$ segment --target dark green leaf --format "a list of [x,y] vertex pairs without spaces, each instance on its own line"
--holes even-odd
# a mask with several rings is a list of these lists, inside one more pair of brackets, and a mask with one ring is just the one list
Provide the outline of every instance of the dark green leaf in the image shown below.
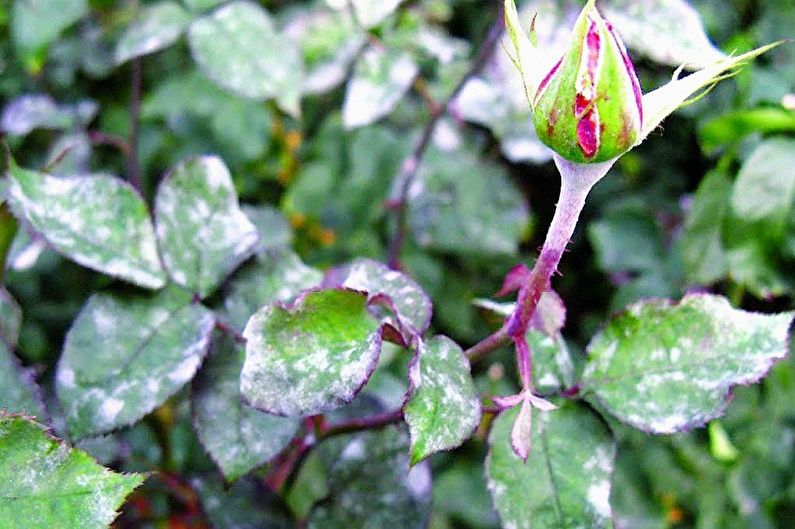
[[722,278],[727,272],[727,258],[722,244],[721,225],[727,212],[731,190],[731,182],[723,172],[715,171],[705,177],[694,196],[692,205],[687,215],[682,246],[683,259],[690,281],[700,284],[710,284]]
[[270,415],[243,404],[240,398],[240,374],[245,357],[244,348],[225,337],[216,341],[213,351],[193,383],[192,405],[194,426],[203,445],[221,470],[228,481],[233,481],[276,456],[290,441],[298,429],[299,420]]
[[64,348],[57,372],[56,388],[65,413],[70,433],[76,438],[105,433],[137,421],[179,390],[194,376],[205,355],[215,322],[214,314],[199,304],[192,304],[190,294],[172,286],[154,295],[100,293],[91,297],[73,324],[65,339]]
[[377,320],[368,312],[366,294],[347,290],[325,290],[304,293],[290,308],[274,304],[265,306],[252,316],[243,333],[247,340],[246,357],[241,376],[241,393],[252,406],[275,414],[293,416],[311,415],[337,408],[353,399],[369,378],[376,365],[381,347],[381,331]]
[[609,430],[594,413],[577,404],[567,403],[552,412],[534,411],[532,425],[532,450],[526,463],[522,462],[511,447],[511,431],[518,412],[518,407],[500,414],[493,425],[489,440],[489,453],[486,463],[487,480],[494,504],[505,527],[520,529],[556,529],[566,527],[613,528],[609,500],[615,448]]
[[656,433],[669,433],[699,426],[723,413],[727,405],[731,386],[756,382],[767,373],[774,363],[784,357],[788,350],[788,329],[794,313],[767,315],[733,309],[724,298],[710,295],[690,295],[675,305],[665,301],[650,301],[638,303],[616,318],[592,340],[588,347],[588,362],[583,377],[583,385],[588,392],[613,415],[636,428]]
[[415,464],[435,452],[456,448],[472,435],[480,422],[481,414],[480,400],[471,378],[469,364],[459,346],[447,337],[438,336],[428,341],[421,341],[410,370],[412,390],[404,409],[405,419],[411,432],[411,465]]
[[346,437],[329,470],[328,484],[330,492],[328,497],[314,506],[309,515],[307,525],[308,529],[347,529],[355,527],[365,529],[395,528],[408,529],[424,529],[427,525],[431,496],[431,472],[426,464],[417,465],[409,471],[408,450],[408,437],[403,428],[389,426],[381,430],[377,430]]
[[43,427],[22,417],[0,415],[0,478],[3,488],[0,498],[0,528],[10,529],[15,527],[105,529],[115,518],[124,498],[146,479],[140,474],[118,474],[101,467],[83,451],[71,449],[63,443],[49,436]]
[[258,239],[256,228],[241,211],[229,171],[219,157],[203,156],[179,164],[160,184],[155,201],[156,229],[164,265],[174,282],[205,297],[211,294],[223,279],[253,253]]
[[191,483],[200,496],[203,508],[214,528],[223,529],[289,529],[295,526],[289,516],[279,504],[279,499],[258,480],[239,480],[226,489],[223,484],[209,477],[191,479]]
[[15,213],[26,221],[58,251],[82,265],[147,288],[161,288],[165,283],[165,276],[158,256],[153,228],[145,203],[132,187],[117,178],[105,175],[80,176],[60,178],[20,168],[12,163],[9,173],[11,184],[9,197]]

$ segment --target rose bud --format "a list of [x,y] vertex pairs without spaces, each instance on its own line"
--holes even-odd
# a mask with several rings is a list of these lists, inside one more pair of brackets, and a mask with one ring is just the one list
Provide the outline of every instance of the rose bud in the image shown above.
[[577,163],[596,163],[614,159],[632,148],[640,139],[643,115],[641,89],[632,63],[620,38],[609,22],[602,18],[591,0],[582,11],[574,27],[569,47],[561,59],[541,81],[533,100],[534,122],[538,136],[544,143],[564,158]]

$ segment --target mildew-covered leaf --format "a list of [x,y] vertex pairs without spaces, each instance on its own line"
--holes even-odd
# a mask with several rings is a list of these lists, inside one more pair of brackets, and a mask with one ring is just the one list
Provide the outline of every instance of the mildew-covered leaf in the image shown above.
[[247,340],[246,357],[241,376],[241,391],[245,399],[255,407],[278,415],[297,416],[311,415],[337,408],[353,399],[369,378],[376,365],[381,346],[381,330],[378,322],[368,311],[366,294],[348,290],[307,291],[290,307],[273,304],[265,306],[252,316],[243,333]]
[[469,151],[463,149],[451,152],[443,152],[431,147],[428,151],[423,164],[409,194],[409,225],[416,241],[423,248],[466,255],[513,255],[517,253],[519,242],[528,225],[529,215],[525,201],[500,167],[481,162]]
[[258,254],[255,261],[238,271],[230,281],[224,307],[230,321],[236,328],[243,329],[251,316],[263,306],[277,301],[284,302],[290,301],[302,291],[319,285],[322,279],[322,272],[304,264],[296,254],[289,250],[276,250]]
[[213,351],[193,383],[192,403],[193,423],[202,444],[221,470],[227,481],[233,481],[276,456],[290,441],[298,429],[299,419],[280,417],[264,413],[243,403],[240,397],[240,374],[245,357],[245,352],[242,346],[225,337],[214,342]]
[[583,385],[586,392],[620,420],[637,428],[655,433],[670,433],[699,426],[722,414],[728,403],[731,386],[756,382],[765,375],[776,361],[785,357],[788,350],[788,329],[795,313],[767,315],[734,309],[723,297],[708,295],[689,295],[676,305],[666,301],[649,301],[637,303],[612,321],[588,345],[588,362],[583,375]]
[[409,323],[415,331],[421,334],[429,327],[432,314],[432,303],[429,297],[413,279],[405,274],[391,269],[383,263],[370,259],[360,258],[337,271],[337,281],[340,286],[367,292],[371,297],[380,294],[388,296],[398,311],[400,319]]
[[342,110],[344,126],[350,129],[370,124],[389,114],[409,89],[419,70],[409,54],[400,51],[370,46],[357,61],[352,77],[348,84]]
[[438,336],[428,341],[421,341],[410,371],[412,386],[410,397],[404,408],[405,419],[411,434],[411,465],[415,464],[433,453],[458,447],[472,434],[479,424],[481,416],[480,400],[471,378],[469,365],[460,346],[445,336]]
[[563,527],[586,527],[592,529],[613,528],[609,501],[611,477],[615,447],[607,427],[592,411],[573,403],[565,403],[559,409],[549,412],[534,411],[531,440],[532,449],[526,464],[515,454],[511,446],[511,433],[519,408],[514,408],[499,415],[493,424],[489,440],[489,451],[486,462],[486,475],[492,499],[504,527],[519,529],[557,529]]
[[173,285],[158,293],[150,295],[104,292],[91,297],[75,320],[66,337],[56,376],[56,389],[65,413],[69,431],[76,438],[105,433],[137,421],[179,390],[194,376],[206,353],[215,321],[213,313],[199,304],[192,303],[191,295]]
[[78,126],[84,126],[93,119],[99,109],[98,104],[94,101],[86,99],[71,105],[58,103],[46,94],[34,93],[20,95],[12,100],[3,108],[3,112],[0,118],[0,130],[11,135],[22,136],[36,129],[66,130]]
[[334,11],[319,5],[314,9],[298,12],[287,22],[284,33],[299,44],[305,60],[307,71],[300,91],[305,94],[318,94],[327,92],[342,83],[348,75],[351,64],[363,47],[366,41],[365,35],[347,8],[339,11]]
[[43,403],[41,399],[40,390],[36,384],[30,371],[23,369],[18,360],[5,344],[0,341],[0,409],[10,413],[19,413],[28,416],[34,416],[42,419],[46,417]]
[[191,485],[199,495],[203,509],[213,527],[219,529],[294,529],[295,525],[289,513],[278,496],[264,486],[261,479],[240,479],[227,488],[221,481],[208,476],[190,479]]
[[673,66],[685,65],[689,68],[702,68],[724,58],[724,54],[712,44],[707,36],[698,12],[684,0],[612,0],[603,5],[605,16],[613,23],[628,47],[645,55],[656,61]]
[[25,221],[60,253],[82,265],[147,288],[157,289],[164,286],[166,278],[158,256],[154,232],[147,208],[141,197],[127,183],[109,175],[92,175],[61,178],[38,172],[19,168],[12,160],[9,172],[10,185],[9,197],[12,208],[16,215]]
[[237,94],[254,99],[276,98],[281,108],[294,115],[299,114],[299,95],[303,74],[303,66],[298,46],[278,32],[269,14],[259,6],[246,0],[242,0],[227,4],[191,24],[188,35],[192,55],[205,74],[218,85]]
[[188,12],[176,2],[169,0],[164,0],[145,6],[139,13],[137,18],[125,31],[116,45],[115,58],[117,63],[122,63],[133,58],[148,54],[166,48],[175,42],[182,34],[190,22],[191,18]]
[[138,474],[118,474],[102,467],[81,450],[71,449],[64,443],[50,436],[41,425],[19,416],[0,414],[0,481],[2,488],[0,495],[0,527],[6,529],[14,527],[104,529],[114,520],[125,497],[144,481],[145,476]]
[[395,11],[398,5],[404,0],[326,0],[326,3],[331,7],[338,10],[348,9],[352,6],[355,12],[357,21],[363,28],[368,29],[375,27],[387,18],[391,14]]
[[46,47],[58,38],[63,31],[76,22],[88,12],[89,6],[88,0],[14,0],[12,15],[11,33],[15,45],[25,58]]
[[219,158],[212,156],[203,156],[182,162],[164,178],[158,189],[155,201],[156,230],[164,265],[174,282],[206,297],[212,293],[223,279],[253,253],[258,240],[257,230],[241,210],[229,171]]
[[22,312],[17,302],[9,292],[2,286],[0,286],[0,339],[10,348],[15,347],[18,339],[22,322]]
[[427,463],[422,463],[409,470],[408,449],[408,436],[403,427],[389,426],[384,429],[366,432],[346,437],[334,445],[334,458],[328,472],[329,496],[315,505],[308,516],[307,525],[308,529],[345,529],[354,528],[371,529],[384,528],[423,529],[427,527],[432,493],[431,473]]

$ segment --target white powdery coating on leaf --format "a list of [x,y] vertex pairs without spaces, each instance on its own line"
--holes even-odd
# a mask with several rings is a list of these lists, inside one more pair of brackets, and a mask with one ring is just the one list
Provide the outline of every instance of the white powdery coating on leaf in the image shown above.
[[155,200],[156,230],[163,256],[163,261],[172,278],[176,283],[200,293],[203,297],[209,295],[225,277],[254,251],[259,236],[255,227],[240,209],[230,173],[219,157],[204,156],[181,163],[161,184]]
[[147,288],[161,288],[165,282],[155,243],[154,231],[144,202],[129,185],[114,177],[103,175],[93,175],[61,178],[12,167],[9,194],[13,208],[23,216],[55,249],[82,265]]
[[678,305],[668,305],[657,302],[642,302],[632,306],[595,338],[589,346],[589,361],[584,373],[585,386],[593,389],[597,398],[620,419],[639,428],[658,433],[670,433],[702,425],[723,412],[731,386],[752,383],[766,374],[773,364],[787,354],[788,330],[793,313],[765,315],[734,309],[724,298],[708,295],[686,296]]
[[602,480],[597,483],[590,485],[587,492],[587,500],[595,509],[596,513],[604,517],[611,517],[611,507],[609,502],[610,490],[610,482],[607,480]]
[[357,128],[374,122],[388,114],[408,90],[418,71],[418,67],[408,54],[403,53],[398,55],[370,46],[359,60],[355,69],[353,78],[349,81],[343,106],[343,122],[346,128]]
[[[56,378],[56,387],[59,398],[63,405],[70,431],[78,438],[109,431],[137,420],[160,404],[183,386],[195,373],[205,354],[215,322],[214,314],[202,307],[190,304],[190,297],[171,288],[149,298],[126,300],[110,294],[101,294],[93,296],[68,332]],[[102,313],[99,322],[109,319],[117,323],[103,328],[96,327],[97,313]],[[100,352],[95,357],[86,357],[84,351],[90,347]]]
[[[330,290],[307,293],[291,310],[275,305],[266,306],[252,316],[242,333],[246,339],[246,357],[241,375],[241,391],[247,401],[255,407],[274,414],[290,416],[308,415],[337,408],[353,399],[372,373],[380,351],[381,343],[381,329],[364,306],[366,298],[359,292]],[[347,307],[330,307],[326,305],[306,307],[307,303],[322,299],[326,296],[338,296]],[[307,320],[317,317],[323,321],[321,328],[308,326]],[[351,302],[355,296],[357,305]]]
[[412,459],[416,461],[438,451],[452,449],[463,443],[473,432],[479,423],[481,415],[481,406],[470,375],[469,366],[460,347],[446,337],[439,336],[427,343],[421,342],[412,370],[419,372],[412,377],[414,387],[404,411],[411,435],[412,447]]

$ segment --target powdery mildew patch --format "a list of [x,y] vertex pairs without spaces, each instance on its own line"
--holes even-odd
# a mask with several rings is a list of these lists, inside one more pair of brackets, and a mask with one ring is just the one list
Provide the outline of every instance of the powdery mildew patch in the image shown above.
[[197,292],[203,297],[211,294],[222,280],[253,253],[259,236],[255,227],[241,210],[229,171],[218,157],[204,156],[181,163],[160,184],[155,201],[156,229],[164,264],[173,280],[178,284]]
[[227,480],[233,481],[276,456],[290,441],[298,429],[299,420],[271,415],[255,409],[243,403],[240,397],[240,373],[244,359],[244,354],[240,346],[226,339],[215,343],[214,350],[194,382],[192,403],[193,421],[200,440],[207,451],[220,468]]
[[443,336],[438,336],[427,342],[421,342],[410,369],[412,391],[404,410],[405,418],[411,432],[411,459],[412,465],[435,452],[455,448],[463,443],[474,431],[480,422],[481,412],[480,401],[471,377],[469,365],[460,347],[451,340]]
[[600,529],[612,529],[611,512],[609,504],[610,484],[615,448],[611,435],[605,426],[593,412],[577,404],[566,403],[556,410],[546,413],[535,413],[532,424],[532,450],[525,465],[514,452],[510,443],[510,433],[519,408],[504,412],[495,421],[489,439],[489,451],[486,463],[486,473],[489,490],[504,527],[516,529],[550,529],[562,527],[578,527]]
[[47,434],[43,427],[20,416],[0,416],[0,452],[4,453],[0,461],[0,475],[15,477],[4,482],[3,492],[0,496],[0,519],[9,526],[24,527],[84,527],[88,529],[104,529],[115,519],[117,512],[125,497],[143,482],[143,476],[135,474],[125,475],[115,473],[103,468],[95,462],[83,451],[70,448]]
[[788,329],[794,313],[767,315],[747,312],[732,308],[724,298],[710,295],[692,295],[685,297],[677,306],[661,302],[641,302],[630,307],[626,313],[618,317],[593,339],[588,349],[589,359],[583,377],[585,387],[619,419],[638,428],[656,433],[670,433],[702,425],[724,412],[731,386],[756,382],[767,373],[774,363],[787,355]]
[[91,175],[68,177],[58,177],[22,169],[14,165],[10,171],[9,199],[16,213],[22,217],[58,251],[82,265],[147,288],[161,288],[165,283],[165,277],[157,252],[153,227],[146,206],[141,198],[127,183],[109,175]]
[[251,405],[274,414],[290,416],[304,416],[331,410],[351,401],[368,379],[375,367],[381,346],[381,331],[378,323],[367,310],[367,297],[364,293],[348,290],[309,291],[299,298],[293,307],[287,308],[277,305],[265,306],[251,317],[243,333],[246,339],[246,358],[241,375],[241,393]]
[[153,296],[123,296],[111,293],[103,293],[92,296],[68,332],[56,375],[56,389],[65,412],[70,432],[77,438],[104,433],[135,422],[171,396],[193,377],[205,355],[215,322],[212,312],[198,304],[192,304],[189,294],[173,286]]

